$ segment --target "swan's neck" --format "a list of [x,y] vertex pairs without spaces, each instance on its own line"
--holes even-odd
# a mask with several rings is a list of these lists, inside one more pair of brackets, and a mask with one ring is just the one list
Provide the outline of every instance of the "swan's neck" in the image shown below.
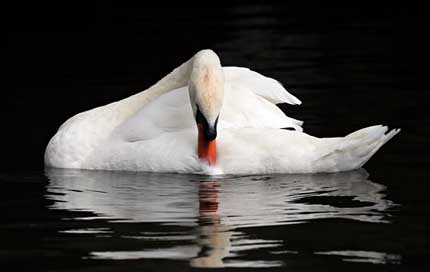
[[187,85],[189,80],[192,67],[192,58],[175,69],[170,73],[164,77],[155,84],[146,90],[134,95],[127,98],[118,102],[122,106],[124,106],[124,118],[126,119],[130,117],[136,113],[144,106],[156,98],[163,94],[172,90],[177,89],[183,87]]
[[94,147],[111,135],[114,130],[134,115],[147,104],[161,95],[167,92],[187,85],[190,77],[192,63],[192,59],[191,59],[172,71],[155,84],[146,90],[119,101],[91,110],[86,114],[87,118],[93,118],[93,122],[100,125],[92,127],[93,131],[90,135],[94,135],[93,140]]

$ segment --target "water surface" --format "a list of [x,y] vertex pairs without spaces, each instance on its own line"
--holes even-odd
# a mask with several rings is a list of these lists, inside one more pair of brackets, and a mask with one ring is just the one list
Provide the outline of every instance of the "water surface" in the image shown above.
[[[425,9],[389,5],[321,6],[298,2],[270,4],[265,2],[243,3],[231,1],[227,4],[210,6],[178,3],[168,8],[157,3],[141,2],[132,4],[104,1],[96,4],[55,6],[52,13],[49,4],[17,5],[7,37],[7,61],[9,85],[3,94],[1,121],[2,162],[0,173],[0,262],[2,270],[61,271],[183,271],[215,267],[231,270],[326,271],[428,271],[430,252],[430,180],[428,152],[430,133],[428,107],[427,44],[420,38],[426,36]],[[317,137],[342,136],[364,127],[380,123],[403,130],[385,146],[360,171],[334,174],[202,177],[185,175],[43,169],[43,153],[47,143],[61,123],[75,114],[128,96],[146,88],[204,47],[217,51],[223,64],[247,67],[278,80],[304,103],[300,106],[278,105],[290,116],[304,121],[304,131]]]
[[[238,268],[257,269],[262,268],[283,269],[288,266],[297,269],[311,269],[318,265],[324,265],[333,269],[355,268],[365,266],[369,269],[392,268],[401,267],[403,260],[402,252],[398,248],[390,246],[386,236],[393,236],[393,218],[400,205],[386,197],[386,186],[370,179],[366,170],[362,169],[350,172],[327,174],[243,176],[217,176],[211,177],[197,175],[46,169],[47,184],[41,190],[44,198],[42,208],[33,202],[39,197],[39,192],[27,193],[28,202],[8,198],[8,204],[21,203],[13,208],[18,214],[8,216],[18,222],[9,221],[2,228],[4,255],[13,264],[25,255],[34,268],[60,269],[108,267],[113,270],[118,267],[147,268],[160,265],[166,268]],[[29,186],[42,178],[33,173],[20,183]],[[20,207],[28,216],[20,217]],[[1,176],[7,180],[13,180],[14,176]],[[21,245],[9,243],[21,239]],[[385,240],[383,245],[374,241]]]

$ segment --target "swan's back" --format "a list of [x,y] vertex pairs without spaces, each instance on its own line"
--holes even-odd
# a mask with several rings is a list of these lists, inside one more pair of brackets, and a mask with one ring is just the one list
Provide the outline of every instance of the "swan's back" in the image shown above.
[[[166,133],[178,132],[190,129],[195,129],[195,122],[192,114],[187,87],[176,88],[166,92],[170,86],[178,86],[185,84],[175,76],[170,78],[166,76],[170,81],[162,80],[148,90],[128,98],[75,115],[64,123],[50,141],[45,152],[45,164],[52,167],[67,168],[88,168],[86,162],[89,157],[101,147],[105,146],[108,140],[110,144],[120,144],[124,142],[137,142],[156,138]],[[223,68],[226,80],[225,85],[226,89],[225,104],[220,118],[219,129],[226,128],[251,127],[272,128],[293,127],[297,130],[301,130],[301,122],[287,117],[282,112],[274,103],[284,102],[298,104],[299,100],[289,93],[276,81],[245,68],[235,67]],[[155,88],[157,84],[166,88],[162,91]],[[171,73],[181,69],[187,70],[181,66]]]
[[[50,141],[45,152],[45,164],[52,167],[69,168],[194,173],[255,174],[280,172],[287,173],[307,173],[345,171],[361,167],[379,148],[400,131],[398,130],[387,132],[387,127],[377,126],[366,128],[342,138],[318,138],[302,133],[301,121],[287,117],[275,104],[278,103],[301,104],[300,100],[286,91],[280,83],[246,68],[234,67],[223,68],[225,78],[223,106],[219,115],[217,145],[218,158],[216,168],[210,168],[199,160],[197,153],[197,131],[189,96],[186,78],[189,74],[190,60],[147,90],[122,100],[78,114],[65,122]],[[288,131],[280,128],[292,127],[294,131]]]

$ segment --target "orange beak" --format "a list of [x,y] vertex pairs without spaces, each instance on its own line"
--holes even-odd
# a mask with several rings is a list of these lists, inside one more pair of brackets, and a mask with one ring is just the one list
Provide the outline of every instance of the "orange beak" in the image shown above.
[[216,164],[216,140],[208,140],[205,136],[202,125],[198,125],[198,155],[200,159],[206,161],[212,166]]

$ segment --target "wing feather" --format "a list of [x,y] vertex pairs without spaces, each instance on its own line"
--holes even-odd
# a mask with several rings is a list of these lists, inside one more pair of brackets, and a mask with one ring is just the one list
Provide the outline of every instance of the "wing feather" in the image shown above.
[[262,75],[258,73],[247,68],[239,67],[223,67],[223,69],[226,81],[232,85],[237,84],[244,86],[251,90],[258,95],[262,97],[275,104],[282,103],[286,103],[294,105],[300,105],[301,101],[296,97],[290,93],[283,87],[281,83],[276,80]]

